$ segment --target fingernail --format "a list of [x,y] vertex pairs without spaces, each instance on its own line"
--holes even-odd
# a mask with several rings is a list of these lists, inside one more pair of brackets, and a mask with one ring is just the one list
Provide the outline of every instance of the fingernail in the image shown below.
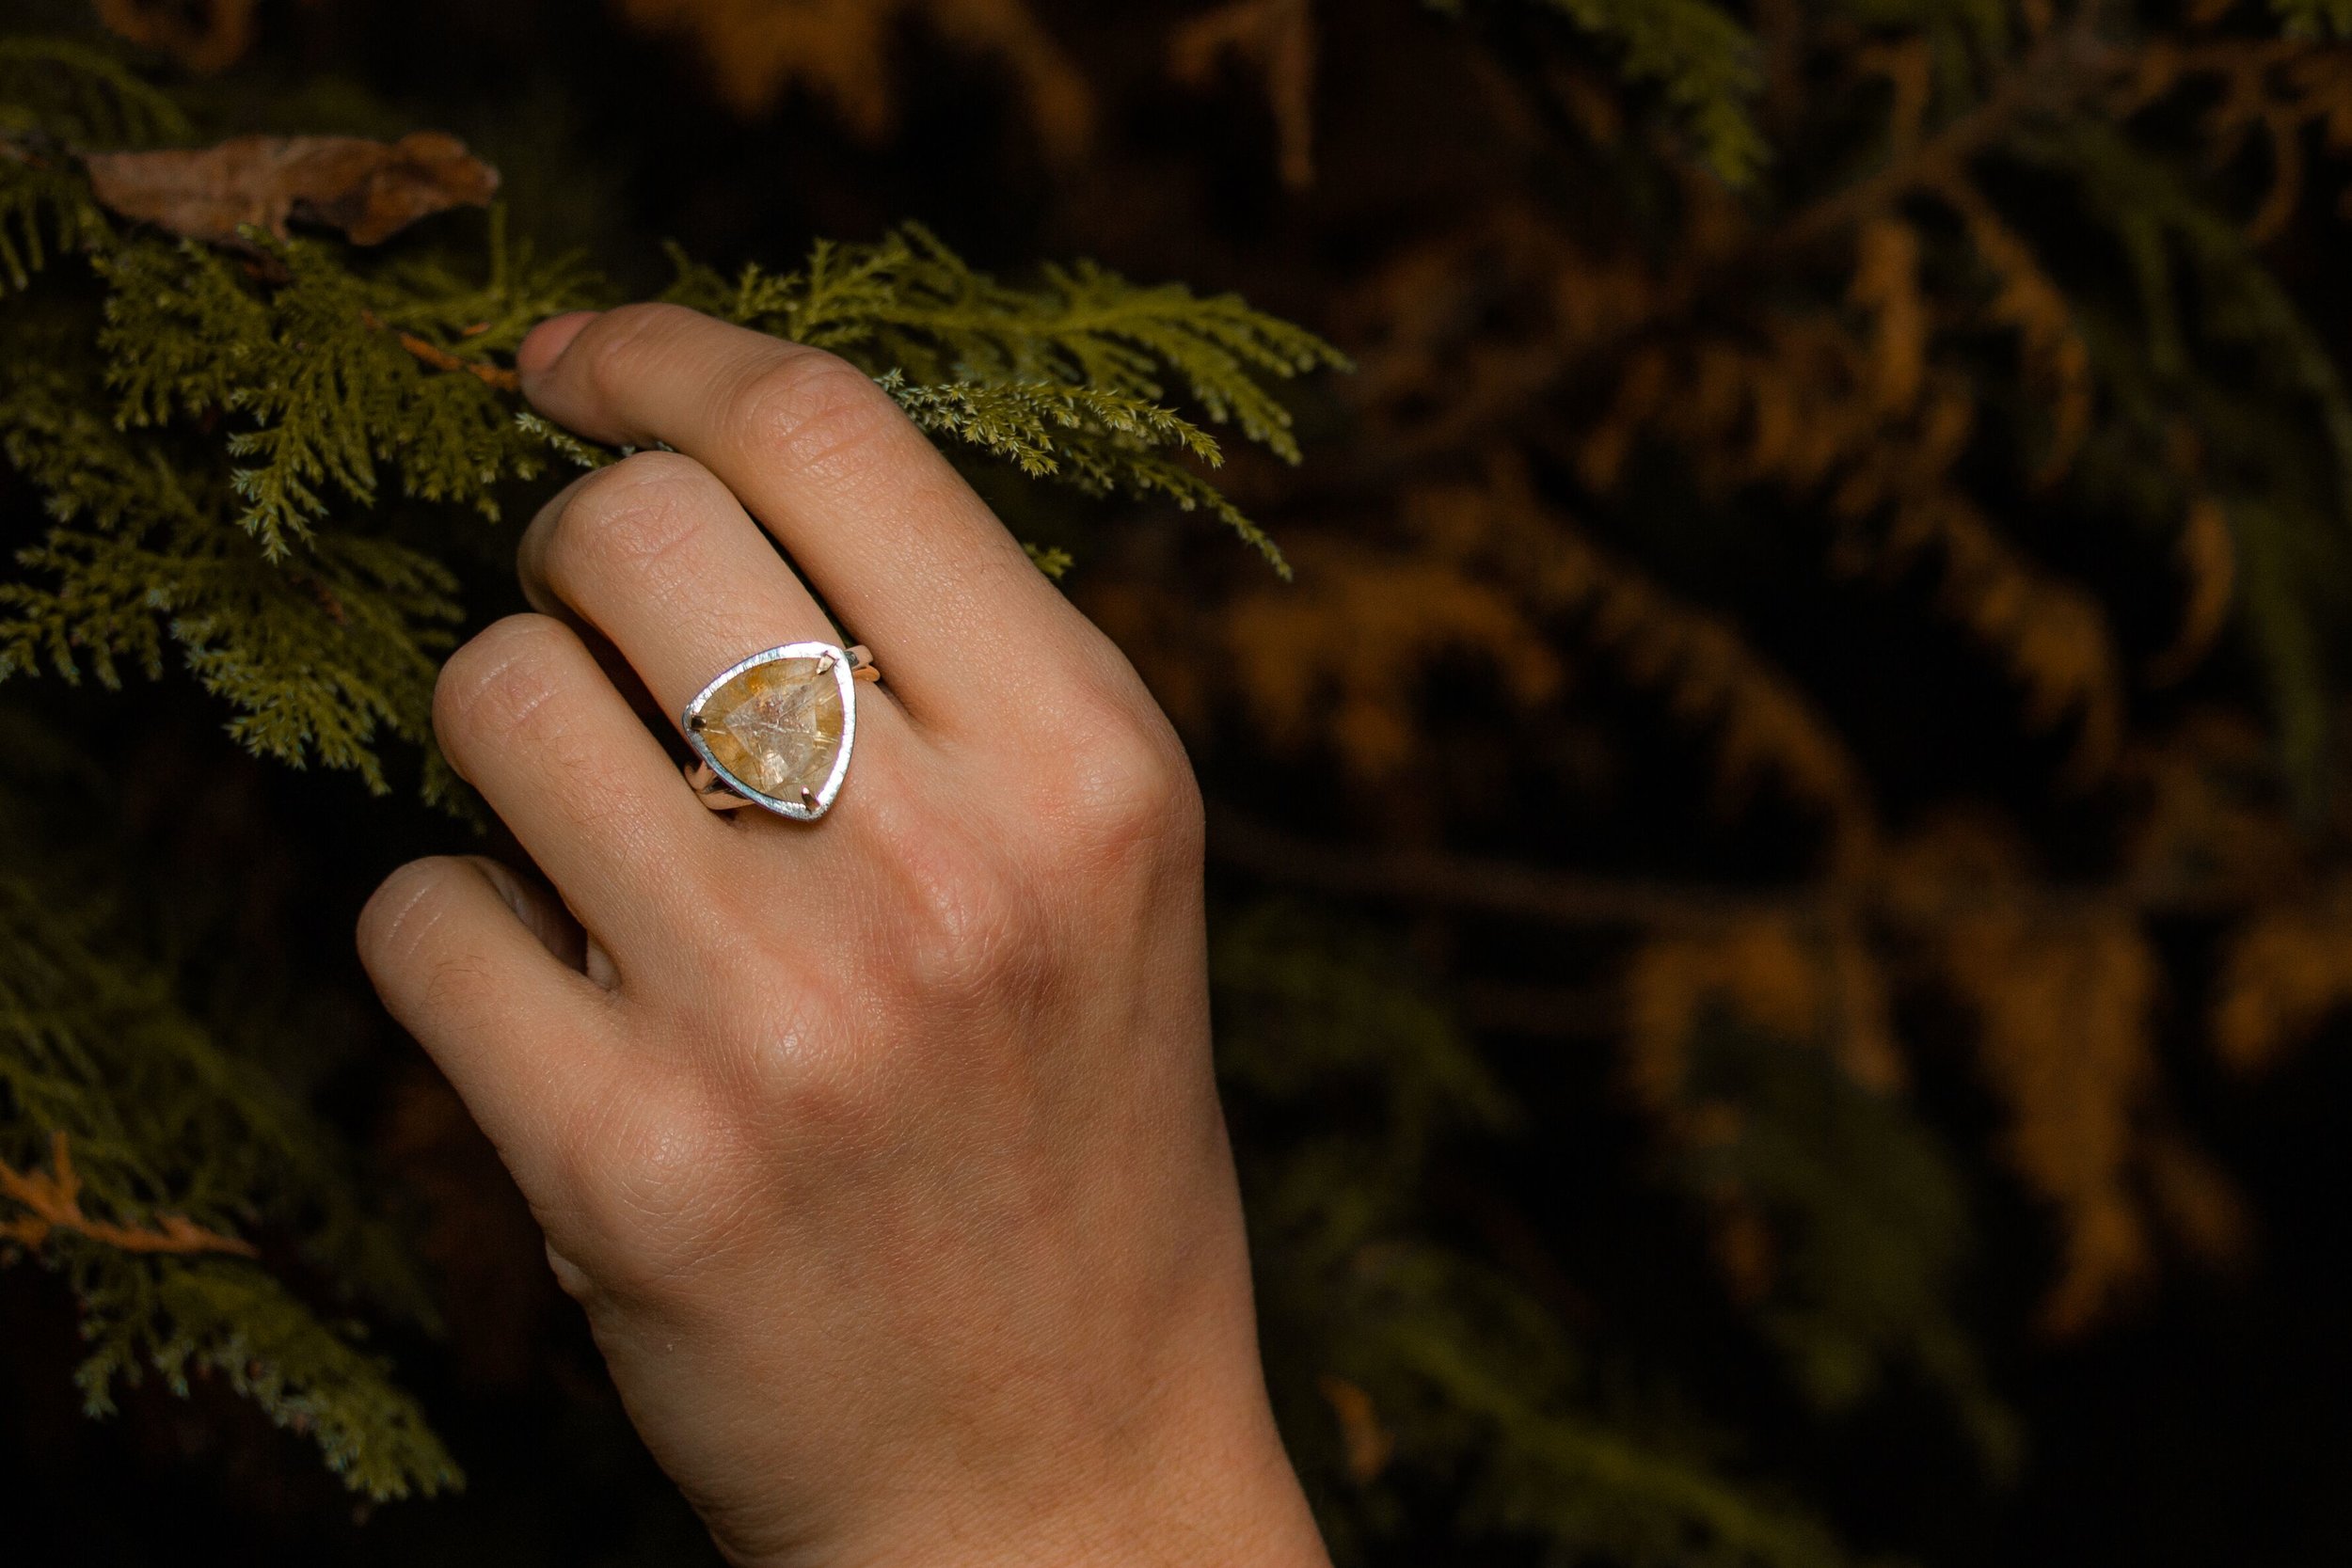
[[584,327],[597,316],[598,312],[582,310],[551,317],[536,325],[516,349],[516,363],[518,372],[527,378],[541,374],[550,368]]

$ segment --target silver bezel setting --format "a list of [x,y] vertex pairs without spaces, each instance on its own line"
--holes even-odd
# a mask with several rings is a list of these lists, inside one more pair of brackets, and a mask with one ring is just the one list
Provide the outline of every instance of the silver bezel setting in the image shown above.
[[[679,722],[688,743],[699,758],[727,788],[754,804],[797,821],[815,821],[828,811],[840,791],[852,753],[856,729],[855,664],[849,650],[830,642],[797,642],[774,647],[751,656],[714,676],[684,709]],[[831,675],[836,683],[843,709],[843,727],[839,750],[822,786],[793,800],[771,796],[752,786],[720,764],[702,736],[701,712],[714,694],[733,679],[756,667],[785,658],[810,658],[818,661],[818,673]]]

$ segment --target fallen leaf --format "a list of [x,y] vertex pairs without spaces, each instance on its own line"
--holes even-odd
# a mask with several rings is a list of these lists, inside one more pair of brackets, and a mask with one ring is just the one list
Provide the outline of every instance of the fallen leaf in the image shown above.
[[208,149],[90,154],[84,158],[98,201],[119,215],[155,224],[186,238],[215,242],[233,240],[241,225],[259,225],[283,238],[290,219],[336,228],[358,245],[376,245],[419,219],[458,205],[485,205],[499,185],[499,173],[447,133],[417,131],[391,144],[345,136],[236,137]]

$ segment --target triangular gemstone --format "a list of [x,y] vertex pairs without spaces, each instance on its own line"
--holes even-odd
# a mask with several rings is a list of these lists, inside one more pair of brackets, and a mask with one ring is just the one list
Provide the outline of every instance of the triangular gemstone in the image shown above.
[[825,797],[845,740],[844,682],[827,661],[816,657],[790,657],[755,664],[725,680],[700,699],[688,723],[713,763],[740,784],[776,800],[798,803],[807,795]]

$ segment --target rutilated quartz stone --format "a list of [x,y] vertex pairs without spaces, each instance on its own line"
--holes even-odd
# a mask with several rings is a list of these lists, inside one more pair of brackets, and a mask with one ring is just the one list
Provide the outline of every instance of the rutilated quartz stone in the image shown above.
[[842,743],[845,714],[835,676],[812,657],[787,657],[755,666],[738,675],[711,694],[700,709],[700,735],[713,759],[738,781],[776,800],[798,800],[803,791],[819,792],[832,772]]

